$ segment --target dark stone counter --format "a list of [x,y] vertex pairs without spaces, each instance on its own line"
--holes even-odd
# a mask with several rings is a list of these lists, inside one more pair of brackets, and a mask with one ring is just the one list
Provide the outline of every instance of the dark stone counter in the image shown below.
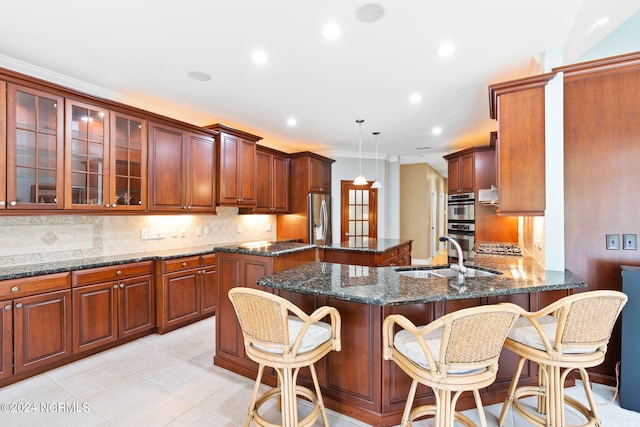
[[314,245],[291,242],[275,242],[264,244],[256,248],[249,243],[241,243],[232,245],[220,246],[207,245],[198,247],[151,251],[150,252],[67,260],[62,260],[30,265],[23,265],[0,268],[0,280],[5,280],[86,269],[130,263],[151,260],[163,260],[208,254],[216,252],[230,252],[264,256],[278,256],[292,252],[315,249]]
[[416,269],[437,269],[449,266],[370,267],[317,262],[301,266],[260,279],[257,283],[262,286],[303,293],[321,295],[348,301],[381,306],[407,304],[457,299],[463,299],[586,287],[585,283],[568,270],[562,271],[545,270],[530,257],[516,257],[476,254],[474,260],[464,264],[502,274],[490,277],[466,277],[463,291],[457,284],[457,278],[414,278],[401,275],[398,271]]

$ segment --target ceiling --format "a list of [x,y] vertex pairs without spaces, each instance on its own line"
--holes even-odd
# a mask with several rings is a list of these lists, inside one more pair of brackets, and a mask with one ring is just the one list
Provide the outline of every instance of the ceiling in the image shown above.
[[[281,0],[274,2],[255,0],[159,0],[149,1],[111,0],[104,2],[80,0],[14,0],[3,3],[0,30],[0,66],[199,125],[221,122],[263,137],[262,144],[290,152],[308,150],[335,157],[358,156],[358,119],[362,119],[362,157],[375,157],[374,132],[379,132],[378,145],[379,156],[404,163],[427,162],[446,177],[444,154],[471,146],[487,144],[496,123],[489,118],[488,85],[537,73],[553,57],[565,64],[572,63],[640,10],[640,3],[623,0],[484,0],[436,1],[416,0]],[[340,27],[340,37],[329,41],[320,34],[326,22]],[[453,42],[457,49],[448,57],[437,56],[436,51],[443,42]],[[263,64],[255,64],[250,57],[255,49],[264,49],[269,59]],[[359,14],[360,7],[365,12],[383,11],[382,18],[374,22],[362,22],[376,14]],[[193,71],[212,77],[204,82],[188,76]],[[421,94],[423,100],[414,104],[408,100],[413,93]],[[597,27],[595,23],[606,15],[609,23]],[[296,118],[296,126],[288,126],[287,118]],[[443,129],[439,136],[432,133],[434,126]]]

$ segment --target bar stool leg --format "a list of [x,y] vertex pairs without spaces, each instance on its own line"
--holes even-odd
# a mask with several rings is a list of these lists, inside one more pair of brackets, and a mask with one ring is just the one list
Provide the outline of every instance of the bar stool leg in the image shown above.
[[521,372],[526,361],[525,357],[520,359],[513,377],[504,403],[502,409],[498,422],[498,426],[502,427],[506,418],[507,413],[511,406],[512,406],[515,392]]
[[408,427],[411,421],[410,416],[418,384],[418,382],[414,379],[411,384],[401,422],[401,427]]
[[249,406],[248,413],[247,417],[245,421],[244,427],[249,427],[252,420],[253,420],[256,409],[256,402],[258,394],[262,376],[263,375],[264,365],[260,364],[258,370],[256,379],[252,395],[251,401]]
[[325,409],[323,400],[318,380],[317,375],[314,364],[310,364],[309,367],[312,377],[314,385],[316,397],[316,403],[319,407],[321,412],[324,427],[328,427],[330,426]]

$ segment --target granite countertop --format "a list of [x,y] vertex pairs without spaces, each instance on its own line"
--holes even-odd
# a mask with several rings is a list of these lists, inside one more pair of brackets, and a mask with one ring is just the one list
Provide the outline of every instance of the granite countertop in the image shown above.
[[318,262],[304,265],[260,279],[257,283],[262,286],[310,294],[322,295],[344,300],[381,306],[419,303],[458,299],[463,299],[585,287],[585,283],[568,270],[562,271],[544,270],[531,256],[516,257],[476,254],[474,260],[465,264],[489,271],[493,270],[502,274],[490,277],[466,277],[464,290],[457,285],[457,278],[433,278],[425,279],[408,277],[398,273],[403,270],[444,268],[449,266],[369,267]]
[[230,252],[264,256],[277,256],[292,252],[315,249],[314,245],[292,242],[260,242],[261,246],[257,249],[252,249],[251,243],[237,243],[232,245],[218,246],[209,245],[189,248],[182,248],[167,250],[161,250],[138,253],[67,260],[60,260],[37,264],[6,267],[0,267],[0,280],[5,280],[86,269],[153,260],[163,260],[208,254],[216,252]]
[[382,253],[392,248],[408,243],[412,242],[412,240],[402,239],[383,239],[357,238],[322,246],[318,246],[318,248],[328,250],[339,250],[363,252],[376,253]]

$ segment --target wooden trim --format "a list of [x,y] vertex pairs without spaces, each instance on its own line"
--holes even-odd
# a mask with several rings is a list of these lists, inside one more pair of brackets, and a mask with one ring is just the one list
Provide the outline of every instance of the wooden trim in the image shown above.
[[565,79],[573,77],[586,77],[583,75],[597,72],[606,71],[610,71],[614,69],[640,65],[640,52],[636,52],[627,54],[604,58],[553,68],[552,71],[557,73],[562,72],[564,73]]
[[545,86],[550,80],[554,78],[557,72],[553,71],[551,72],[537,75],[523,78],[490,85],[489,88],[489,102],[490,118],[497,119],[498,104],[497,99],[499,95],[506,93],[524,90],[540,86]]
[[307,151],[303,151],[305,152],[300,152],[292,153],[288,154],[290,158],[307,157],[316,159],[320,161],[330,163],[334,163],[335,161],[336,160],[326,157],[325,157],[315,153]]
[[218,124],[213,124],[205,126],[204,125],[204,129],[212,130],[218,133],[228,133],[240,138],[249,140],[253,142],[256,142],[262,139],[262,137],[254,135],[244,131],[238,129],[232,128],[223,124],[217,123]]

